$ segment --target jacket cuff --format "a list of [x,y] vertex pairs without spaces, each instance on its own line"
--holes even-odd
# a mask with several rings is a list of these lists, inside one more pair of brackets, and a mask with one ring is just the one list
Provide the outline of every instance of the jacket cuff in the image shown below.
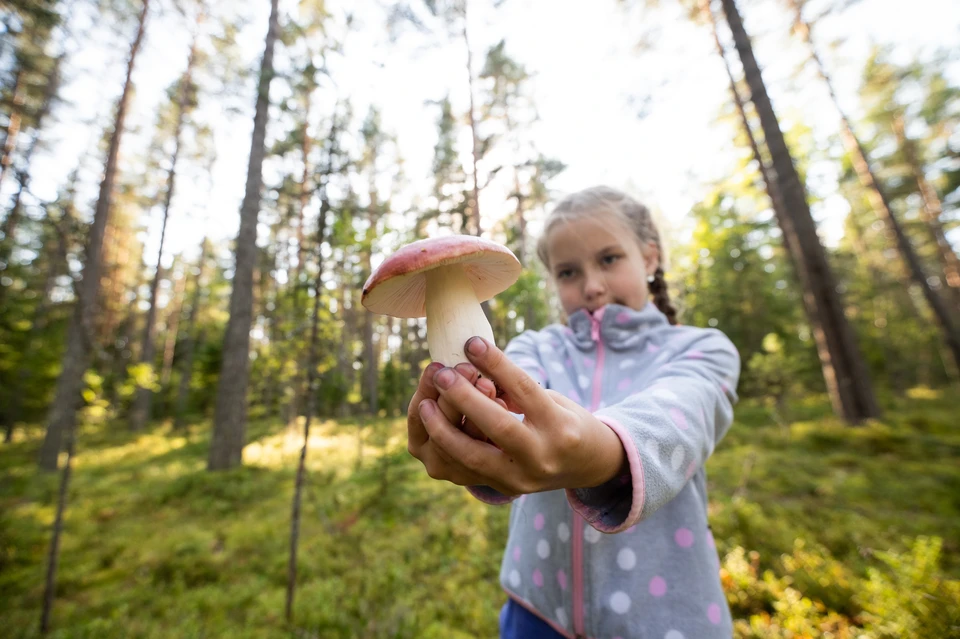
[[642,512],[645,499],[644,477],[642,463],[637,447],[626,428],[612,418],[596,415],[598,419],[609,427],[616,433],[624,447],[628,463],[627,470],[604,484],[591,488],[566,490],[567,499],[573,509],[598,531],[609,534],[622,532],[637,522]]

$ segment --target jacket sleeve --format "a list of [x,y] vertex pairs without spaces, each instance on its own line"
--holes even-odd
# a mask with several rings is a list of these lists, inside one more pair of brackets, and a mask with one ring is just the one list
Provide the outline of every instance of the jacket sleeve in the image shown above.
[[648,386],[617,404],[598,410],[594,415],[616,432],[624,447],[628,463],[626,472],[601,486],[585,489],[567,490],[568,502],[585,520],[600,532],[615,533],[623,531],[649,516],[676,496],[712,453],[731,425],[737,396],[735,391],[740,372],[740,357],[735,347],[722,332],[706,328],[687,348],[675,355],[659,369]]
[[[535,336],[538,334],[534,331],[526,331],[509,342],[504,352],[508,359],[521,368],[542,386],[546,386],[547,380],[547,374],[537,350]],[[509,503],[516,497],[509,497],[488,486],[470,486],[466,489],[477,498],[486,503],[494,505],[501,505]],[[523,416],[517,415],[518,420]]]

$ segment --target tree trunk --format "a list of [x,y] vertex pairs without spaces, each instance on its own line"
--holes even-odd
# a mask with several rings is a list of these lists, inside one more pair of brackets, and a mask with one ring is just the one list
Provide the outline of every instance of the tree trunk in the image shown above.
[[198,272],[194,282],[194,286],[187,323],[183,357],[175,409],[174,429],[179,429],[184,426],[185,418],[185,409],[191,381],[195,354],[197,345],[202,342],[202,335],[197,335],[195,332],[202,292],[202,284],[208,247],[208,239],[204,238],[201,243],[201,252],[198,264]]
[[67,455],[61,477],[58,493],[58,500],[56,513],[52,531],[47,560],[47,567],[40,626],[40,634],[45,635],[49,632],[52,608],[55,597],[56,579],[59,558],[60,542],[69,491],[69,484],[72,472],[72,461],[75,450],[75,424],[71,424],[66,432],[66,445]]
[[186,274],[185,271],[173,285],[171,301],[171,309],[165,323],[165,338],[160,383],[161,388],[165,388],[169,385],[172,374],[173,364],[179,330],[179,326],[183,308],[183,299],[185,294]]
[[816,340],[825,381],[836,414],[853,424],[878,416],[880,411],[856,337],[845,317],[843,303],[807,203],[805,190],[794,165],[768,95],[746,31],[734,0],[722,0],[722,6],[732,33],[754,104],[760,119],[772,160],[772,167],[787,216],[783,219],[785,240],[794,248],[790,251],[797,256],[798,273],[806,300],[805,306]]
[[297,231],[297,261],[293,283],[295,296],[297,294],[300,278],[303,269],[304,255],[304,219],[305,211],[309,204],[311,192],[309,186],[309,180],[310,168],[309,164],[310,140],[308,129],[309,124],[310,100],[309,90],[305,96],[305,110],[302,131],[302,142],[301,149],[303,168],[299,194],[298,220]]
[[922,164],[917,154],[914,141],[907,137],[902,116],[894,118],[893,127],[922,199],[921,216],[926,223],[934,241],[946,284],[952,295],[956,313],[960,313],[960,259],[947,239],[941,220],[942,212],[942,205],[935,189],[926,179]]
[[316,254],[318,268],[314,283],[314,301],[312,314],[307,372],[306,410],[303,445],[299,457],[292,508],[290,545],[285,608],[285,617],[288,623],[292,622],[297,570],[297,552],[300,522],[302,495],[305,473],[305,463],[309,441],[310,429],[316,392],[317,366],[318,320],[321,301],[323,262],[321,248],[324,240],[326,215],[323,209],[318,219]]
[[467,0],[463,1],[463,35],[467,57],[467,70],[469,97],[469,122],[471,130],[471,152],[472,196],[471,209],[473,221],[473,234],[479,237],[482,233],[479,194],[480,190],[478,179],[479,149],[479,141],[475,114],[474,93],[474,81],[472,67],[472,52],[468,36],[467,17]]
[[[18,186],[12,205],[3,226],[3,238],[0,242],[0,270],[9,268],[9,263],[14,245],[14,235],[22,215],[22,197],[29,187],[30,177],[30,161],[38,145],[41,128],[52,107],[53,102],[59,90],[60,84],[60,70],[66,54],[61,54],[55,60],[43,91],[42,100],[36,115],[34,128],[37,132],[23,156],[22,161],[22,169],[17,172]],[[6,288],[0,282],[0,306],[2,306]]]
[[22,116],[21,112],[25,98],[24,93],[24,71],[21,64],[17,69],[14,81],[14,87],[12,93],[11,110],[8,116],[8,124],[5,134],[4,144],[0,158],[0,188],[7,171],[12,163],[12,157],[16,147]]
[[954,324],[944,301],[932,288],[919,258],[902,226],[891,208],[888,195],[877,179],[864,149],[849,120],[841,107],[830,78],[813,42],[810,25],[802,19],[801,7],[798,0],[789,0],[795,12],[795,27],[807,44],[819,75],[826,86],[841,122],[841,137],[852,158],[854,168],[862,185],[866,189],[873,208],[895,238],[898,249],[912,280],[921,290],[941,328],[943,339],[951,353],[958,370],[960,370],[960,330]]
[[257,254],[256,241],[256,230],[262,192],[262,166],[266,149],[265,142],[269,105],[269,91],[274,72],[273,65],[274,45],[279,33],[278,0],[271,0],[271,11],[260,73],[245,195],[241,207],[240,227],[236,243],[236,265],[230,302],[230,315],[223,345],[223,360],[218,386],[212,439],[208,463],[208,470],[227,469],[241,464],[245,437],[249,372],[249,349],[253,302],[253,273]]
[[[157,257],[157,266],[151,283],[149,305],[143,335],[140,362],[149,365],[153,370],[156,341],[155,331],[157,295],[162,272],[161,263],[172,200],[175,192],[176,173],[181,147],[184,125],[192,80],[192,76],[197,54],[197,38],[195,34],[191,47],[186,68],[181,78],[181,84],[178,98],[177,117],[174,134],[174,148],[171,156],[165,195],[160,239]],[[137,391],[131,418],[131,429],[135,431],[141,430],[149,420],[154,389],[141,387]]]
[[125,82],[118,105],[93,221],[88,233],[82,280],[77,288],[78,294],[73,317],[69,327],[62,371],[58,380],[54,399],[48,415],[46,435],[40,450],[39,463],[43,470],[56,471],[63,433],[72,432],[76,422],[76,412],[81,398],[80,394],[92,344],[91,325],[97,309],[104,233],[109,220],[113,187],[116,178],[118,153],[123,132],[129,97],[132,90],[132,75],[144,35],[150,0],[143,0],[136,36],[130,50]]

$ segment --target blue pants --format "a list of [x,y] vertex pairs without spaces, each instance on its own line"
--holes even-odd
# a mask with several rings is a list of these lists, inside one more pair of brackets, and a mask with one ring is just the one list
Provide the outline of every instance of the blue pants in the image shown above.
[[522,606],[518,604],[512,599],[508,598],[500,613],[500,639],[564,639],[563,635],[556,632],[553,628]]

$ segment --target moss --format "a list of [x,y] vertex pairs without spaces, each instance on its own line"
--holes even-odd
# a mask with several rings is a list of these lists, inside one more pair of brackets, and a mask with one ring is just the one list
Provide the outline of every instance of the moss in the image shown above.
[[[295,625],[288,628],[283,618],[291,497],[300,439],[298,433],[265,421],[251,423],[245,467],[220,474],[205,472],[209,424],[197,423],[181,434],[164,425],[136,436],[105,423],[82,431],[62,550],[52,637],[143,638],[176,637],[314,637],[331,638],[494,637],[502,595],[497,578],[509,510],[484,506],[459,488],[429,480],[418,462],[406,454],[402,420],[317,423],[311,442],[301,527]],[[960,610],[960,434],[953,426],[956,405],[948,396],[928,389],[905,399],[889,400],[885,418],[853,429],[836,422],[824,397],[807,397],[788,407],[791,423],[778,426],[763,403],[741,403],[736,422],[708,464],[711,521],[722,561],[722,576],[740,637],[859,637],[877,639],[889,636],[946,637],[957,630],[950,611]],[[43,433],[34,427],[0,450],[0,589],[0,625],[18,637],[36,637],[47,547],[58,478],[36,473],[33,463]]]

